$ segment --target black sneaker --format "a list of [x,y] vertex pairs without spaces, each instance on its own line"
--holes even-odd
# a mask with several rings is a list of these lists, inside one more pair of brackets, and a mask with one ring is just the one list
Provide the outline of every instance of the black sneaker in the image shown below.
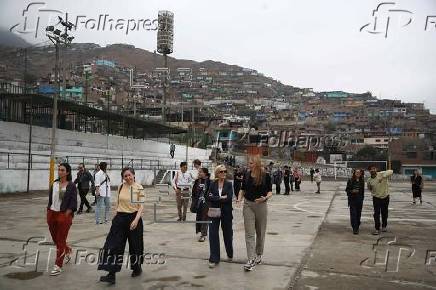
[[359,233],[359,230],[355,229],[357,230],[353,230],[353,234],[356,235],[360,234]]
[[113,274],[109,273],[109,274],[105,276],[101,276],[100,279],[101,282],[106,282],[110,284],[115,284],[116,278],[115,279],[115,274]]
[[92,207],[91,207],[87,209],[86,212],[87,213],[91,213],[92,211]]
[[81,213],[84,211],[80,210],[78,212],[77,210],[77,215],[83,214]]
[[136,277],[141,275],[142,273],[142,269],[140,268],[138,269],[136,269],[132,271],[131,276],[132,277]]
[[250,261],[246,261],[248,262],[243,266],[245,271],[250,271],[254,270],[256,265],[254,260],[248,260]]
[[374,230],[376,231],[372,232],[372,235],[380,235],[380,231],[378,230]]

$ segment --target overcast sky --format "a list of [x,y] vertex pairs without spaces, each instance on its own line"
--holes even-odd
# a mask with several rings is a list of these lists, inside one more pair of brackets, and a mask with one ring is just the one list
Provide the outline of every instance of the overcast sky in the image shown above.
[[[39,43],[46,40],[43,30],[47,23],[50,13],[38,9],[52,9],[68,12],[71,21],[75,22],[78,16],[82,22],[92,19],[98,20],[100,14],[108,14],[107,19],[136,19],[156,19],[159,10],[171,10],[175,15],[174,57],[201,61],[209,59],[255,69],[286,84],[312,88],[317,91],[338,90],[353,92],[371,91],[375,95],[382,98],[399,99],[412,102],[422,102],[436,114],[436,0],[399,0],[392,4],[384,4],[379,8],[376,30],[372,13],[382,1],[364,0],[222,0],[218,1],[198,0],[184,0],[86,1],[82,0],[68,1],[42,1],[46,5],[33,5],[28,12],[28,30],[35,25],[38,14],[40,19],[40,32],[36,40],[33,33],[21,34],[28,42]],[[111,31],[106,27],[105,31],[89,28],[94,21],[88,21],[88,28],[79,22],[75,42],[93,42],[102,45],[113,43],[127,43],[153,51],[156,45],[156,32],[140,29],[126,33],[126,28]],[[19,23],[15,29],[16,33],[23,30],[23,11],[31,1],[0,0],[0,27],[7,28]],[[389,16],[389,26],[385,25]],[[55,19],[55,12],[50,19]]]

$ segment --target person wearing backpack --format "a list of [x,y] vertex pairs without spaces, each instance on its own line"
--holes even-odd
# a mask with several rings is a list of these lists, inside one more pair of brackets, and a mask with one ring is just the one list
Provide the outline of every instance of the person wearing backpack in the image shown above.
[[88,206],[86,211],[87,213],[91,212],[92,207],[91,206],[88,201],[86,197],[89,191],[89,183],[91,183],[92,187],[95,187],[94,180],[94,179],[91,173],[85,168],[85,164],[83,163],[79,163],[77,175],[77,177],[74,181],[75,184],[77,184],[77,188],[79,192],[81,202],[80,203],[79,210],[78,208],[77,214],[81,214],[83,210],[84,205]]
[[95,178],[95,183],[96,191],[95,193],[97,201],[95,212],[96,224],[102,224],[103,222],[101,218],[101,212],[104,206],[104,223],[108,223],[109,214],[111,203],[110,199],[111,197],[111,188],[110,179],[106,171],[107,169],[107,162],[100,162],[99,166],[100,170],[96,173]]
[[[180,170],[176,172],[172,181],[172,184],[174,191],[175,189],[178,214],[178,221],[186,221],[187,208],[189,203],[190,189],[194,181],[193,177],[191,173],[187,171],[187,162],[180,162]],[[183,212],[181,211],[183,207]]]
[[142,274],[142,265],[144,260],[143,227],[142,214],[144,210],[144,205],[145,197],[144,190],[141,184],[135,182],[135,172],[133,168],[123,168],[121,172],[123,182],[118,188],[118,193],[115,216],[112,221],[112,224],[104,245],[100,251],[98,269],[109,272],[106,276],[101,276],[100,281],[115,285],[115,274],[121,271],[126,243],[127,241],[129,245],[129,262],[132,272],[130,277],[136,277]]

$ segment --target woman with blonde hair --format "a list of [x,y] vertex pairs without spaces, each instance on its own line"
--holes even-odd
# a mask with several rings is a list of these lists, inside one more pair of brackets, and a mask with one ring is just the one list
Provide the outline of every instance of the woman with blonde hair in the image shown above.
[[210,248],[209,267],[212,268],[216,267],[220,261],[220,251],[219,230],[220,222],[223,233],[224,244],[229,262],[233,259],[233,246],[232,211],[233,186],[230,181],[226,180],[227,174],[227,168],[223,165],[218,165],[215,169],[215,180],[210,183],[209,191],[207,195],[207,199],[209,203],[208,216],[211,221],[209,228],[209,242]]
[[245,271],[251,271],[255,268],[255,264],[261,264],[264,247],[264,243],[267,221],[267,201],[272,195],[272,188],[270,174],[266,173],[262,166],[261,161],[259,156],[254,156],[249,158],[248,167],[249,169],[245,175],[237,201],[238,208],[240,205],[242,200],[244,199],[243,211],[245,234],[248,261],[244,266]]

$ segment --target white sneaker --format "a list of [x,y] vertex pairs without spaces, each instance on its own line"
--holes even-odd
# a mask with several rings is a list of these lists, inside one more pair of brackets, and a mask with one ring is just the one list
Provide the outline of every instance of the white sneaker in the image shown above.
[[246,264],[243,266],[245,271],[250,271],[254,270],[255,266],[256,265],[254,260],[248,260]]
[[219,264],[217,263],[209,262],[208,266],[209,264],[209,268],[214,268]]
[[255,264],[261,264],[262,262],[262,255],[257,255],[255,259],[254,260]]
[[63,269],[62,271],[62,268],[56,265],[55,265],[50,273],[50,276],[56,276],[62,273]]

